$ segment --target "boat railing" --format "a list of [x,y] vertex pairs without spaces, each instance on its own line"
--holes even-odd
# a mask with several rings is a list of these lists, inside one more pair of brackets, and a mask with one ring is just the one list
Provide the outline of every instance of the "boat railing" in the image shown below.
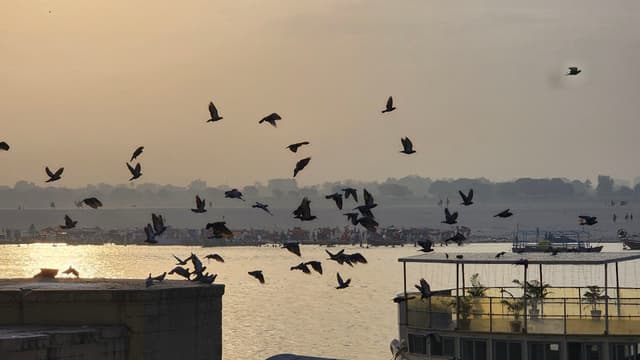
[[608,296],[591,303],[586,301],[582,296],[586,288],[573,287],[553,288],[545,299],[524,298],[519,288],[489,288],[486,296],[480,297],[462,296],[462,291],[457,298],[454,290],[440,291],[427,299],[421,299],[420,293],[412,293],[409,299],[401,305],[401,311],[406,313],[405,325],[415,328],[431,330],[448,330],[490,333],[512,333],[571,335],[640,335],[640,289],[630,288],[620,288],[618,294],[615,287],[606,289]]

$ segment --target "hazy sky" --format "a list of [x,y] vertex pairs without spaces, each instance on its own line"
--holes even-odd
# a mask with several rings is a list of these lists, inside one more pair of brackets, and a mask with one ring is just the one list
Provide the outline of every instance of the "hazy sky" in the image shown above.
[[[2,0],[0,6],[0,138],[13,146],[9,153],[0,153],[0,184],[13,184],[16,180],[45,181],[44,165],[66,167],[58,186],[75,186],[98,182],[123,183],[130,177],[125,165],[136,145],[144,145],[142,182],[185,184],[198,177],[212,184],[244,185],[270,178],[291,176],[296,160],[312,155],[311,164],[297,177],[302,184],[345,179],[382,179],[413,174],[435,177],[486,177],[499,180],[524,176],[586,178],[603,173],[624,179],[640,174],[636,160],[640,122],[640,3],[636,0],[528,0],[417,0],[413,1],[353,0],[302,1],[298,0],[154,1]],[[206,125],[208,101],[214,101],[225,120]],[[408,157],[400,153],[400,137],[410,136],[418,153]],[[277,129],[256,122],[273,111],[283,116]],[[380,113],[388,96],[393,94],[398,110],[383,117]],[[292,155],[284,146],[304,139],[313,144]],[[570,64],[585,69],[579,77],[562,76]]]

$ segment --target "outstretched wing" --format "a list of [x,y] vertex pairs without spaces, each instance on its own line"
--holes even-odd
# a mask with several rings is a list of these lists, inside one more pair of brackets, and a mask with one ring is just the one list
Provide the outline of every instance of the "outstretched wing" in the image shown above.
[[218,111],[213,102],[210,102],[209,107],[209,111],[212,119],[216,119],[220,116],[219,115]]
[[392,96],[389,96],[389,97],[386,104],[386,108],[389,109],[393,107],[393,100]]
[[338,272],[337,274],[337,281],[340,286],[341,286],[345,283],[344,282],[342,278]]

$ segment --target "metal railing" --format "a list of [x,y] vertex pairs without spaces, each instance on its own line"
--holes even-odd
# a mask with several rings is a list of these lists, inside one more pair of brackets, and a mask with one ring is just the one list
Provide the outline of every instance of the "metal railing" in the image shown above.
[[[456,299],[455,290],[441,291],[427,299],[421,301],[419,293],[412,293],[413,297],[401,306],[406,306],[406,326],[432,330],[450,330],[495,333],[516,333],[570,335],[640,335],[640,289],[621,288],[619,295],[614,288],[606,289],[610,297],[598,301],[594,304],[586,302],[581,296],[585,288],[574,287],[553,288],[545,299],[528,298],[525,302],[520,288],[487,288],[487,296],[479,297],[461,296]],[[508,289],[514,297],[507,295],[502,289]],[[526,303],[527,312],[523,311]]]

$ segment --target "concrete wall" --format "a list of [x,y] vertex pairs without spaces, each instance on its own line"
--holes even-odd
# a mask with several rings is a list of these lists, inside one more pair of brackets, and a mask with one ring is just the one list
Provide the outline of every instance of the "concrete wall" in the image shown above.
[[186,281],[167,281],[146,289],[143,280],[99,280],[91,281],[57,280],[45,283],[29,281],[2,281],[0,283],[0,325],[50,325],[54,326],[89,325],[123,325],[128,331],[128,360],[144,359],[157,360],[187,358],[191,360],[216,360],[222,358],[222,297],[225,285],[210,285],[197,284]]

